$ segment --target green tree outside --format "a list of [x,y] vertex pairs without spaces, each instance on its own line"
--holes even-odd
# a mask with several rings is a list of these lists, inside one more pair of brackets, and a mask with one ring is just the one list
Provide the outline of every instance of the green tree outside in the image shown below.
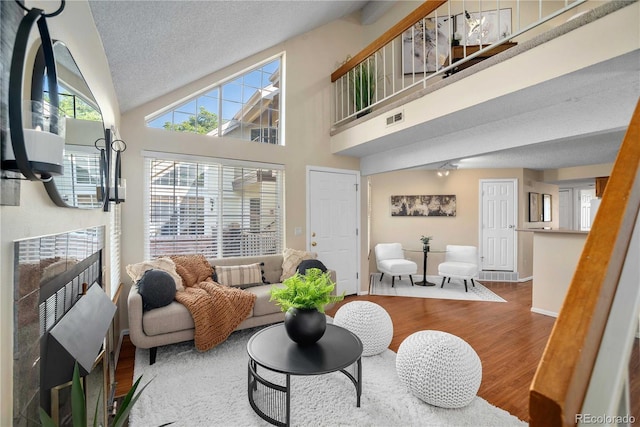
[[183,132],[192,132],[202,134],[206,134],[218,127],[218,119],[217,114],[209,111],[202,105],[199,109],[199,113],[197,116],[193,115],[181,123],[174,124],[167,121],[163,126],[165,129]]

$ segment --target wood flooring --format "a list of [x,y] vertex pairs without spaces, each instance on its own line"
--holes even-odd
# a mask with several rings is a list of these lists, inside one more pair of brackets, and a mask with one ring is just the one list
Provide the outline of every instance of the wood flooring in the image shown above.
[[[529,388],[539,361],[556,318],[530,312],[531,304],[532,281],[521,283],[483,282],[485,286],[505,299],[506,303],[396,297],[392,296],[350,296],[326,312],[333,316],[341,305],[354,300],[366,300],[374,302],[385,308],[393,320],[395,334],[389,348],[397,352],[399,345],[406,337],[415,332],[429,329],[445,331],[461,337],[473,347],[482,361],[483,375],[478,395],[493,404],[528,422],[529,418],[528,410]],[[126,336],[121,347],[116,373],[116,397],[126,394],[132,383],[135,349]],[[638,420],[640,416],[640,352],[636,338],[630,365],[632,414]]]

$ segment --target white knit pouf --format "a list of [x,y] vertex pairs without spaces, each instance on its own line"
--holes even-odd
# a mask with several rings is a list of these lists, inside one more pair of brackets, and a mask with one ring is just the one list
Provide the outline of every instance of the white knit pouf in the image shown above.
[[393,336],[393,324],[391,318],[385,309],[379,305],[368,301],[354,301],[341,306],[335,314],[333,323],[346,329],[354,333],[362,341],[363,347],[363,351],[362,356],[370,356],[378,354],[388,348]]
[[480,359],[474,349],[462,339],[454,335],[441,331],[425,330],[414,333],[406,338],[401,344],[397,352],[396,363],[397,373],[402,383],[409,388],[412,394],[429,404],[444,408],[460,408],[469,404],[477,394],[482,378],[482,367]]

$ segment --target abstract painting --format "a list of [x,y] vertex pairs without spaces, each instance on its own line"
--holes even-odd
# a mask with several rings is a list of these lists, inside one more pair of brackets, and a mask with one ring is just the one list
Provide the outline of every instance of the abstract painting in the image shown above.
[[391,216],[456,216],[456,195],[399,195],[397,196],[391,196]]
[[411,74],[437,71],[445,66],[449,55],[450,39],[450,30],[449,25],[450,17],[446,16],[438,18],[437,25],[435,18],[426,18],[420,21],[404,32],[402,36],[402,53],[404,74]]
[[509,36],[512,32],[511,13],[511,8],[506,9],[494,10],[470,13],[466,11],[461,14],[455,16],[455,33],[460,34],[460,43],[463,45],[482,45],[494,43]]

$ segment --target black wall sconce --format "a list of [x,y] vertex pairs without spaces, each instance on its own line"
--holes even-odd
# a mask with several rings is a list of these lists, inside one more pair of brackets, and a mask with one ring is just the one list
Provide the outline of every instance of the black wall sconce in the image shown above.
[[127,145],[122,139],[116,139],[111,144],[112,151],[115,152],[115,166],[113,188],[113,195],[110,193],[109,201],[115,202],[117,204],[124,202],[126,197],[126,180],[122,178],[121,163],[121,157],[123,152],[126,151]]
[[[2,162],[2,169],[19,172],[28,180],[50,182],[54,176],[63,174],[64,132],[65,117],[59,113],[59,106],[56,69],[52,43],[45,18],[58,16],[65,8],[65,0],[61,0],[61,5],[55,12],[47,14],[42,10],[37,8],[27,9],[21,1],[16,0],[17,4],[27,12],[18,28],[10,68],[8,109],[11,145],[5,144]],[[23,101],[23,88],[24,66],[29,35],[36,20],[42,43],[50,97],[49,102],[41,101]]]
[[[100,153],[100,165],[101,173],[100,186],[96,188],[98,200],[105,200],[103,211],[109,211],[109,202],[113,202],[117,204],[124,202],[126,197],[126,180],[122,179],[121,162],[122,153],[126,150],[127,146],[124,140],[120,139],[112,140],[112,130],[106,129],[104,138],[99,138],[94,144],[96,148]],[[115,162],[113,170],[113,181],[111,178],[111,164],[115,152]],[[100,143],[104,140],[104,146]],[[103,196],[108,194],[108,198]]]

